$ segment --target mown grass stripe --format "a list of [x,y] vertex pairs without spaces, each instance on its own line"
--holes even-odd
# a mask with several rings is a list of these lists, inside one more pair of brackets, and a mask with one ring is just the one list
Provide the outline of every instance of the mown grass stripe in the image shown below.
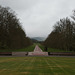
[[7,57],[2,57],[4,58],[0,58],[0,75],[75,75],[75,66],[74,61],[75,63],[75,58],[71,58],[59,57],[9,57],[11,58]]
[[50,75],[54,75],[53,69],[50,64],[46,58],[44,58],[44,59],[46,63],[50,69]]
[[[68,71],[65,70],[62,66],[63,65],[61,65],[55,61],[55,58],[52,58],[50,59],[52,63],[54,63],[56,67],[60,69],[60,72],[61,70],[64,74],[69,75],[70,75]],[[58,61],[60,61],[59,59]]]

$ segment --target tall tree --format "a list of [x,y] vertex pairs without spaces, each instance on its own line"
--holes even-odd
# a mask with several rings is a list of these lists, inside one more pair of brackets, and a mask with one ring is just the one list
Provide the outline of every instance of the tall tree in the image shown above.
[[54,25],[54,29],[50,35],[48,37],[45,42],[45,44],[49,46],[49,47],[61,49],[68,50],[73,50],[73,45],[74,41],[73,43],[74,39],[73,40],[74,36],[74,27],[75,23],[68,18],[64,19],[66,18],[62,19],[59,20],[61,21],[59,21]]
[[28,40],[24,31],[21,26],[21,24],[19,20],[19,18],[18,20],[14,11],[13,11],[8,7],[1,7],[0,5],[0,48],[23,48],[31,44],[31,41],[27,42],[26,40]]

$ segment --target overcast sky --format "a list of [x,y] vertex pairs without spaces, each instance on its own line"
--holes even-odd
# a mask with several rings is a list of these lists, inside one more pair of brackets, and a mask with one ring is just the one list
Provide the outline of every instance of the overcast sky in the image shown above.
[[59,21],[60,18],[64,18],[68,16],[68,17],[72,15],[72,12],[75,8],[75,0],[0,0],[0,5],[3,6],[7,6],[9,7],[16,12],[17,16],[20,20],[21,24],[22,22],[22,27],[23,27],[25,31],[27,36],[32,37],[40,37],[38,36],[43,37],[47,37],[49,35],[53,28],[53,25],[58,21]]

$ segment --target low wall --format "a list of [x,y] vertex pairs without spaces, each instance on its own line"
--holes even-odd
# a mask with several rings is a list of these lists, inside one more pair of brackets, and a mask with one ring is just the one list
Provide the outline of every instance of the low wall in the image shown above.
[[0,56],[23,56],[34,55],[37,56],[35,55],[41,56],[39,55],[45,56],[49,56],[47,55],[51,56],[49,55],[62,56],[75,56],[75,52],[40,52],[42,53],[36,52],[0,52]]
[[12,54],[12,52],[0,52],[0,55],[3,56],[11,56]]
[[28,55],[40,56],[48,56],[48,52],[29,52]]
[[48,55],[55,55],[66,56],[75,56],[75,52],[48,52]]
[[28,52],[0,52],[0,56],[24,56],[28,55]]
[[12,52],[12,56],[27,56],[28,54],[28,52]]

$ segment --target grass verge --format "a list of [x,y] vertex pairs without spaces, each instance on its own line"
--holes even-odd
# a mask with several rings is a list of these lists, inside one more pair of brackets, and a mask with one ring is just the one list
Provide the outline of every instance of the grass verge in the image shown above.
[[[47,52],[73,52],[75,51],[70,51],[62,50],[58,49],[48,48]],[[46,50],[43,48],[46,48],[42,45],[38,43],[37,43],[40,48],[44,51]]]
[[6,49],[0,50],[0,52],[30,52],[34,50],[35,46],[35,44],[34,44],[30,46],[22,49]]

